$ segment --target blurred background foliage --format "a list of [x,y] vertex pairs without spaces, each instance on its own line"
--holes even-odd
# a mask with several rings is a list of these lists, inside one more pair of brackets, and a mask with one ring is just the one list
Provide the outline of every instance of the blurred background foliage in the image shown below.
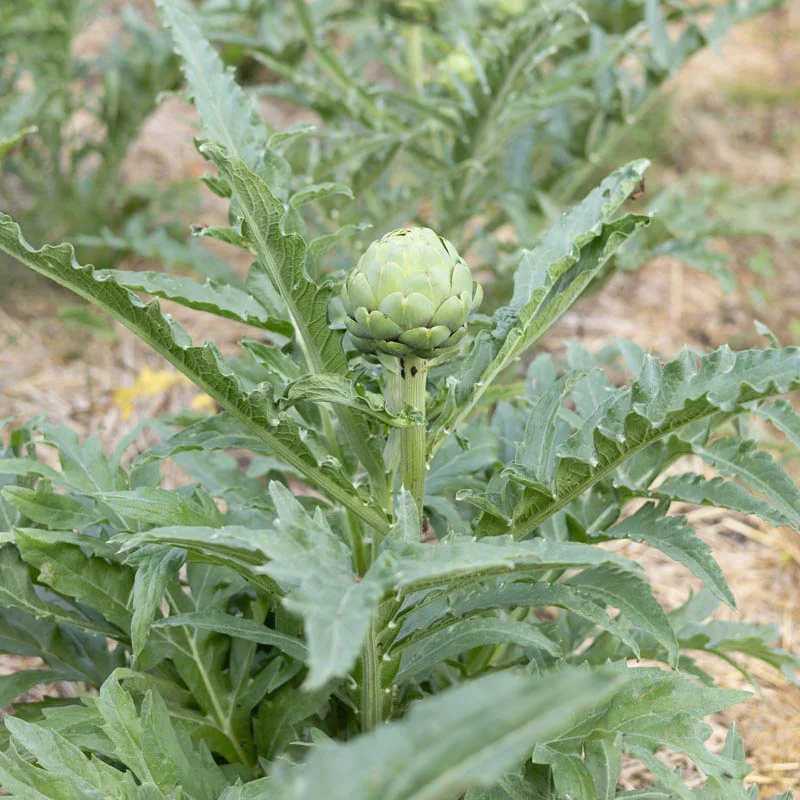
[[[744,183],[686,157],[693,131],[679,128],[682,113],[673,78],[706,45],[716,46],[733,27],[782,4],[779,0],[684,2],[677,0],[555,0],[545,8],[559,12],[554,25],[534,0],[237,0],[199,0],[203,28],[276,131],[294,124],[292,135],[276,137],[275,147],[302,183],[352,185],[356,200],[337,190],[315,194],[290,220],[313,237],[329,237],[325,268],[348,268],[367,239],[359,233],[370,225],[370,237],[407,222],[426,223],[442,231],[468,252],[474,268],[494,271],[496,295],[507,295],[514,264],[504,257],[517,244],[530,245],[544,225],[616,165],[644,155],[656,163],[638,204],[659,214],[657,223],[623,250],[610,269],[634,270],[662,255],[713,275],[728,293],[735,287],[728,250],[744,239],[761,245],[744,263],[752,305],[765,311],[770,305],[769,283],[776,270],[770,247],[791,247],[797,240],[798,194],[790,181]],[[237,282],[222,262],[187,236],[187,220],[198,213],[195,187],[186,180],[165,179],[164,169],[142,166],[142,148],[161,146],[150,118],[163,96],[180,91],[181,79],[168,39],[156,24],[150,0],[122,3],[99,0],[20,0],[0,10],[0,206],[20,220],[34,243],[74,240],[81,260],[109,267],[132,255],[159,269],[193,270],[212,278]],[[722,87],[727,105],[753,117],[798,105],[796,81],[761,82],[744,78]],[[791,131],[781,124],[768,133],[771,147],[792,149]],[[277,194],[289,195],[278,162],[272,180]]]

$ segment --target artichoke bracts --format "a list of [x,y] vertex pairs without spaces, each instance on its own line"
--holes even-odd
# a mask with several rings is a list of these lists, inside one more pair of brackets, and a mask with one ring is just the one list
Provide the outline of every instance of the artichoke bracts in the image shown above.
[[407,228],[393,231],[371,244],[347,279],[342,292],[342,299],[346,315],[345,322],[356,346],[364,352],[380,352],[397,356],[411,355],[428,359],[457,344],[465,335],[469,316],[480,304],[483,294],[480,285],[473,281],[470,270],[451,243],[428,228]]

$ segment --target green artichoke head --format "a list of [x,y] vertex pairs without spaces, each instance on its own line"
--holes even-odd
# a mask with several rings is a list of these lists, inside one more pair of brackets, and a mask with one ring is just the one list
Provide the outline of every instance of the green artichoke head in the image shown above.
[[449,85],[453,83],[451,76],[456,77],[468,86],[475,84],[478,77],[473,63],[468,53],[462,49],[456,49],[446,56],[443,60],[439,62],[439,70],[443,77],[443,82]]
[[423,358],[433,358],[442,351],[457,344],[465,336],[469,315],[480,305],[483,295],[480,285],[473,281],[469,268],[451,243],[428,228],[405,228],[392,231],[371,244],[348,277],[342,291],[342,299],[346,315],[345,322],[356,346],[364,352],[382,352],[394,356],[413,355]]

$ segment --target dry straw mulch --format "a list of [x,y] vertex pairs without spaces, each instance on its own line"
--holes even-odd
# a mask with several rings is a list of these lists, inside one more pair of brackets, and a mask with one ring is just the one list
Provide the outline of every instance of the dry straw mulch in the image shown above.
[[[40,281],[7,286],[0,298],[0,415],[24,418],[44,412],[55,422],[69,424],[84,435],[97,434],[110,446],[142,419],[167,410],[174,411],[203,400],[195,389],[170,373],[165,364],[120,327],[115,342],[101,342],[52,320],[65,294]],[[785,9],[737,30],[718,54],[706,53],[695,59],[673,88],[674,128],[680,170],[701,169],[723,173],[742,183],[767,185],[800,180],[800,103],[787,103],[744,109],[729,102],[728,89],[746,82],[747,86],[800,87],[800,0],[795,0]],[[728,247],[741,280],[739,292],[726,298],[713,279],[663,258],[638,273],[617,276],[596,296],[586,299],[567,315],[548,343],[557,350],[564,338],[576,338],[592,350],[610,336],[625,336],[658,353],[672,355],[683,342],[711,348],[725,341],[755,341],[748,291],[756,281],[741,268],[755,251]],[[711,544],[739,603],[738,619],[780,625],[782,648],[800,655],[800,533],[774,529],[749,518],[712,508],[683,508],[702,537]],[[726,727],[736,721],[754,770],[749,779],[758,784],[764,797],[790,789],[800,792],[800,690],[772,671],[750,664],[762,684],[762,695],[712,719],[712,745],[721,747]],[[145,173],[177,179],[195,176],[205,170],[190,142],[195,123],[192,110],[172,98],[153,116],[128,163],[131,179]],[[749,247],[768,247],[779,270],[770,287],[772,303],[764,320],[785,338],[791,319],[800,319],[800,270],[796,264],[797,251],[765,241]],[[684,569],[643,546],[627,543],[620,549],[646,566],[661,599],[669,608],[681,604],[698,584]],[[169,307],[196,340],[213,339],[226,351],[232,350],[242,331],[237,325]],[[740,674],[720,661],[703,663],[725,687],[749,689]],[[633,761],[625,766],[624,783],[629,789],[645,786],[649,777]],[[225,223],[224,209],[210,197],[202,211],[203,223]],[[30,665],[19,659],[0,659],[0,673]],[[681,758],[669,762],[685,770],[690,784],[701,779]],[[46,691],[65,694],[73,688],[59,684]],[[177,472],[169,475],[171,483],[181,479]],[[731,611],[721,611],[719,616],[733,618]],[[282,116],[273,107],[269,116]]]

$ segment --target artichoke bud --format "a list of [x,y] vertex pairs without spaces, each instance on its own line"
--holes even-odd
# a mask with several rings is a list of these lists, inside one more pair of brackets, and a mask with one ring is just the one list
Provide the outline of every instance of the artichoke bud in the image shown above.
[[447,84],[452,84],[451,75],[456,77],[466,85],[471,86],[477,82],[477,74],[473,63],[468,53],[463,50],[459,49],[453,51],[440,62],[438,66],[443,78],[443,82]]
[[371,244],[347,278],[342,291],[342,300],[346,314],[345,323],[357,348],[368,353],[380,352],[396,356],[413,355],[423,358],[433,358],[442,351],[456,345],[465,335],[470,314],[479,306],[483,296],[482,288],[472,278],[470,270],[451,243],[428,228],[405,228],[392,231]]

